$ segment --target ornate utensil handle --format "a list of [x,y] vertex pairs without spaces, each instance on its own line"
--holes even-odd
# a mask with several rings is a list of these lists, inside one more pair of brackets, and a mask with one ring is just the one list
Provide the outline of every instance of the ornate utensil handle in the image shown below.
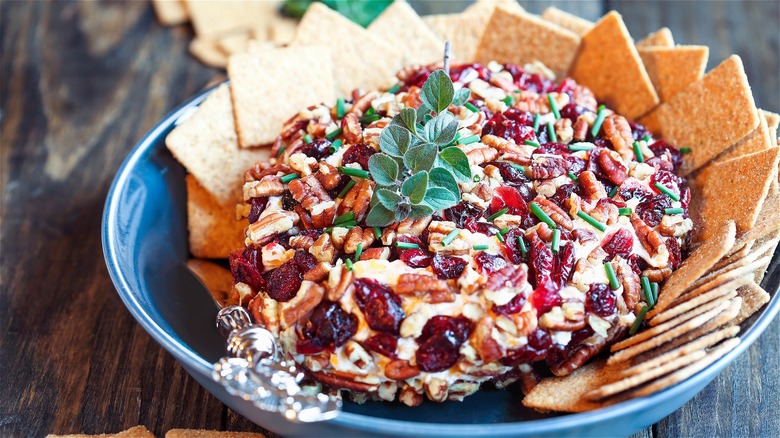
[[261,326],[252,324],[249,315],[246,310],[239,306],[227,306],[219,311],[217,318],[217,328],[227,339],[227,355],[215,363],[212,373],[212,378],[224,386],[229,393],[250,401],[262,410],[282,413],[289,421],[306,422],[324,421],[335,417],[340,412],[341,402],[330,399],[327,395],[321,393],[314,395],[305,394],[299,385],[305,375],[291,362],[282,360],[282,354],[272,333]]

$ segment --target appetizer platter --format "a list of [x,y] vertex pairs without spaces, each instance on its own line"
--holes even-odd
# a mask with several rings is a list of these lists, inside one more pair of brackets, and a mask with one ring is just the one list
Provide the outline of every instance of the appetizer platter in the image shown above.
[[[778,310],[761,284],[780,238],[777,129],[780,115],[756,108],[741,60],[735,54],[707,72],[707,46],[676,46],[667,28],[635,43],[616,11],[593,23],[552,8],[535,17],[513,2],[479,2],[460,14],[420,17],[404,2],[395,2],[365,30],[319,3],[311,4],[288,46],[252,44],[226,61],[229,80],[177,111],[155,135],[186,170],[180,184],[186,184],[187,265],[221,305],[245,309],[249,324],[265,329],[278,345],[279,359],[295,368],[301,391],[343,404],[345,412],[330,421],[343,427],[389,433],[437,433],[415,423],[413,410],[434,409],[452,414],[494,396],[531,419],[550,413],[602,412],[590,418],[601,423],[621,418],[627,431],[653,423],[680,405],[679,391],[702,387],[746,345]],[[553,419],[508,423],[505,416],[465,421],[503,424],[494,433],[599,433],[600,428]],[[230,397],[203,372],[203,364],[216,362],[217,351],[197,354],[187,347],[185,366],[211,391]],[[642,401],[676,392],[676,401],[633,422],[627,419]],[[389,423],[343,424],[379,412]],[[118,198],[110,198],[105,215],[116,215]],[[252,418],[252,402],[238,410]],[[195,330],[213,327],[213,316]]]

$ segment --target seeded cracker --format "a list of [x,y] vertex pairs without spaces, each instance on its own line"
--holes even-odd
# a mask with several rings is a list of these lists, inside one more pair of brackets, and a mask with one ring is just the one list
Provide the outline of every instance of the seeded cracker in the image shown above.
[[152,0],[152,4],[156,15],[161,24],[168,26],[184,23],[189,20],[189,15],[184,3],[183,0]]
[[426,16],[422,18],[424,22],[433,32],[438,37],[442,40],[450,41],[452,50],[452,60],[461,63],[470,62],[474,60],[475,52],[487,23],[490,18],[490,14],[481,13],[469,15],[462,13],[458,14],[445,14]]
[[193,27],[198,38],[204,38],[211,39],[219,37],[223,34],[238,28],[245,28],[261,26],[267,28],[268,24],[277,17],[282,0],[248,1],[217,1],[185,0],[187,8],[190,14]]
[[522,402],[524,406],[542,411],[575,412],[583,412],[601,408],[609,404],[609,402],[594,402],[581,398],[585,393],[617,378],[624,365],[607,366],[604,360],[598,360],[579,368],[569,375],[564,377],[551,377],[543,380],[538,384],[524,397]]
[[733,247],[735,240],[736,228],[734,223],[730,221],[720,227],[713,238],[705,241],[685,260],[678,270],[673,272],[661,289],[654,309],[647,313],[648,320],[659,313],[667,307],[686,290],[688,286],[703,275]]
[[674,47],[674,41],[672,33],[670,29],[666,27],[664,27],[648,35],[644,38],[635,44],[638,47]]
[[306,47],[266,48],[231,56],[228,66],[228,72],[231,82],[233,104],[239,143],[243,147],[253,147],[271,143],[277,136],[284,122],[292,115],[312,104],[335,101],[333,73],[333,62],[327,47]]
[[189,238],[189,245],[190,251],[196,258],[227,258],[231,251],[243,247],[244,239],[244,221],[238,221],[235,217],[235,205],[222,206],[206,191],[200,186],[192,175],[187,175],[186,181],[187,185],[187,203]]
[[716,162],[724,161],[730,159],[769,149],[773,147],[766,119],[761,111],[759,111],[759,124],[756,129],[716,158]]
[[227,54],[218,47],[214,41],[198,38],[196,37],[190,41],[188,48],[191,55],[195,57],[204,64],[211,67],[224,69],[227,65]]
[[771,297],[764,289],[754,282],[751,282],[738,289],[738,294],[743,300],[743,305],[734,321],[735,324],[740,324],[769,302]]
[[556,24],[581,36],[588,32],[594,26],[593,22],[584,19],[576,15],[569,13],[552,6],[545,9],[541,15],[542,18],[552,23]]
[[638,47],[638,52],[659,97],[662,102],[669,101],[675,94],[702,78],[705,72],[710,48],[706,46],[677,46],[675,47]]
[[643,65],[632,39],[620,15],[614,11],[605,15],[590,32],[583,36],[578,54],[569,75],[583,85],[590,87],[599,100],[605,102],[617,112],[631,120],[637,119],[655,107],[659,102],[658,96]]
[[[332,49],[337,92],[339,96],[350,96],[354,88],[370,90],[392,85],[396,71],[401,67],[403,52],[385,40],[383,36],[372,33],[349,20],[321,3],[313,3],[304,15],[299,25],[297,34],[291,46],[308,46],[325,45]],[[320,73],[309,63],[304,69],[312,70],[314,74]]]
[[269,158],[269,148],[249,149],[240,149],[237,142],[229,86],[224,84],[213,91],[190,118],[173,130],[166,138],[166,145],[175,157],[198,181],[200,185],[224,205],[234,204],[241,200],[241,188],[243,184],[243,173],[255,163]]
[[422,20],[408,3],[401,1],[395,1],[369,25],[368,30],[376,35],[380,35],[388,42],[401,49],[404,55],[402,64],[421,64],[425,65],[441,61],[443,56],[443,43]]
[[187,266],[193,273],[204,285],[218,303],[222,306],[227,305],[233,286],[232,272],[224,267],[209,261],[197,259],[191,259],[186,262]]
[[650,326],[655,326],[675,318],[706,303],[709,303],[718,300],[727,300],[732,298],[737,295],[736,290],[739,287],[747,283],[749,280],[743,277],[714,288],[700,295],[693,299],[677,304],[654,317],[648,321]]
[[165,434],[165,438],[265,438],[265,435],[260,433],[244,432],[217,431],[209,430],[176,429],[171,429]]

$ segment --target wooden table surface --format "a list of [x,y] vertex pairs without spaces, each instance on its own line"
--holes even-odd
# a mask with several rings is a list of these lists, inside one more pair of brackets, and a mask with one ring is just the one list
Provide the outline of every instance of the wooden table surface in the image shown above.
[[[204,67],[186,53],[192,30],[186,26],[163,28],[155,20],[151,6],[145,1],[5,1],[0,5],[0,122],[2,127],[0,161],[0,436],[41,436],[50,433],[113,433],[141,423],[160,436],[172,428],[198,428],[243,431],[262,430],[226,407],[199,386],[183,369],[141,329],[119,300],[104,265],[99,233],[103,205],[112,177],[135,142],[167,112],[222,72]],[[636,40],[664,25],[672,29],[677,43],[710,45],[710,68],[734,52],[742,57],[759,107],[780,112],[778,49],[780,45],[780,1],[654,2],[655,1],[539,2],[524,5],[535,13],[552,3],[593,20],[611,8],[619,10]],[[780,320],[775,320],[757,343],[682,409],[643,432],[641,436],[771,436],[780,431]],[[421,13],[457,8],[460,2],[416,2]]]

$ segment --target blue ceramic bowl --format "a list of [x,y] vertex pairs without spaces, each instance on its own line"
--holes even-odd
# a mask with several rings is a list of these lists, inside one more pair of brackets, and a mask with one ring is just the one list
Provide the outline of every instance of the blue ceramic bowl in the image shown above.
[[[224,341],[213,328],[217,308],[210,295],[184,265],[188,258],[185,171],[164,146],[164,140],[179,118],[193,110],[208,95],[209,89],[194,97],[169,114],[136,145],[120,169],[109,192],[105,207],[102,226],[103,249],[108,270],[121,298],[134,317],[157,342],[178,360],[197,381],[227,405],[259,425],[282,435],[348,435],[483,436],[585,436],[628,435],[655,423],[670,414],[696,395],[726,366],[746,350],[764,330],[780,309],[780,300],[776,294],[767,306],[743,324],[742,343],[735,349],[693,377],[671,388],[651,396],[625,402],[593,412],[566,415],[542,414],[522,407],[518,390],[483,390],[461,402],[426,403],[414,409],[395,403],[368,402],[362,406],[346,402],[343,411],[337,418],[323,423],[307,424],[291,424],[278,415],[262,412],[246,401],[230,395],[210,378],[211,364],[223,355]],[[774,260],[764,282],[774,293],[780,274]]]

